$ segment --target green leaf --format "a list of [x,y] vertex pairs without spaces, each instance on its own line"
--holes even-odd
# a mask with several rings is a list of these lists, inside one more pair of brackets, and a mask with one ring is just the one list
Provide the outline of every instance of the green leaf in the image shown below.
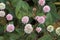
[[60,16],[57,12],[55,4],[51,3],[48,3],[48,4],[50,7],[51,8],[50,13],[47,14],[46,25],[53,24],[56,20],[60,19]]
[[34,33],[30,34],[26,39],[27,40],[34,40],[35,37],[36,39],[36,34]]
[[22,1],[18,2],[18,3],[16,7],[15,12],[15,13],[18,19],[20,19],[24,16],[28,15],[29,6],[26,2]]
[[12,6],[15,7],[16,7],[19,1],[23,1],[21,0],[8,0],[10,1]]
[[19,38],[19,35],[15,34],[16,33],[11,33],[9,39],[10,40],[15,40]]
[[51,14],[54,16],[55,20],[60,20],[60,15],[57,13],[53,13],[55,14]]
[[4,40],[4,37],[2,36],[0,36],[0,40]]
[[51,3],[47,3],[50,7],[51,11],[50,9],[50,13],[54,14],[57,13],[56,6],[56,5],[50,2]]
[[25,12],[24,13],[21,9],[19,13],[16,13],[16,17],[19,19],[20,19],[24,16],[27,16],[29,14]]
[[37,40],[52,40],[52,37],[48,34],[47,34],[42,37]]
[[23,0],[22,4],[22,8],[26,11],[28,12],[29,8],[29,5],[25,2]]
[[16,34],[20,34],[18,35],[22,37],[24,35],[24,31],[21,29],[16,29],[14,30],[18,33]]
[[18,2],[18,4],[16,5],[16,9],[15,10],[17,14],[21,9],[22,9],[26,11],[28,11],[29,7],[29,6],[26,2],[22,1]]
[[51,12],[52,16],[54,16],[55,19],[60,19],[60,15],[58,14],[56,9],[56,5],[52,3],[48,3],[48,4],[51,8],[50,14]]
[[52,13],[48,13],[47,15],[46,22],[45,22],[47,26],[53,24],[54,22],[54,20],[51,14]]
[[4,33],[4,26],[2,25],[0,25],[0,35],[3,35]]
[[20,10],[21,6],[22,8],[22,3],[21,5],[22,1],[19,1],[16,6],[15,13],[17,14]]
[[60,36],[58,36],[57,40],[60,40]]

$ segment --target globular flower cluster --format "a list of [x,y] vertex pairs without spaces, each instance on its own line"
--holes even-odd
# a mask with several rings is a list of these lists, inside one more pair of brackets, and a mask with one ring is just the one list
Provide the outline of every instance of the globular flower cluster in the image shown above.
[[40,27],[36,27],[36,30],[38,33],[42,31],[42,28]]
[[33,28],[31,24],[26,24],[24,29],[25,33],[30,34],[33,30]]
[[40,0],[38,1],[39,5],[44,6],[45,4],[45,0]]
[[54,31],[54,26],[50,25],[47,27],[47,31],[51,32]]
[[5,8],[5,4],[4,3],[0,3],[0,10],[6,9]]
[[22,16],[22,23],[25,24],[29,22],[29,17],[28,16],[24,16],[23,18]]
[[8,32],[13,32],[15,28],[16,27],[12,24],[8,24],[6,30]]
[[35,19],[36,20],[41,24],[43,24],[45,21],[45,16],[36,16]]
[[59,27],[57,28],[56,29],[56,34],[60,36],[60,27]]
[[50,6],[46,5],[43,7],[43,10],[45,13],[50,11]]
[[4,17],[5,16],[5,12],[4,11],[0,11],[0,17]]
[[13,20],[13,18],[12,14],[8,14],[7,13],[6,18],[8,21]]

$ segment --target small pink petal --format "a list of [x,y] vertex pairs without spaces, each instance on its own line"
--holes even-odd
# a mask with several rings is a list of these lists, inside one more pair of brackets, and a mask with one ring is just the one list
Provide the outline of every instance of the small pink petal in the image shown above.
[[7,20],[9,21],[13,19],[13,16],[10,14],[9,13],[6,17]]
[[37,26],[36,30],[38,33],[41,32],[42,28],[38,27]]

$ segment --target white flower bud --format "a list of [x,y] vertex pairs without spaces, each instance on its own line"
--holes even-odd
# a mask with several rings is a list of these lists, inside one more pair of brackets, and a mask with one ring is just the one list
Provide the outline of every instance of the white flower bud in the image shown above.
[[0,3],[0,10],[5,9],[5,4],[4,3]]
[[30,34],[33,30],[33,28],[31,24],[26,24],[25,29],[24,28],[25,33]]
[[47,31],[52,32],[54,30],[54,26],[50,25],[47,27]]
[[56,30],[56,34],[59,35],[60,35],[60,28],[59,26]]
[[4,17],[5,16],[5,12],[4,11],[0,11],[0,17]]

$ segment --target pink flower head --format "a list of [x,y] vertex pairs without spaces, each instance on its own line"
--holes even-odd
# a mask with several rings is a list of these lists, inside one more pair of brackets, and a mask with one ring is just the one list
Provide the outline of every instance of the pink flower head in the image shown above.
[[41,16],[36,16],[35,19],[36,20]]
[[9,13],[6,17],[7,20],[9,21],[13,19],[13,16],[10,14]]
[[24,24],[29,22],[29,17],[28,16],[24,16],[22,19],[22,23]]
[[36,30],[38,33],[41,32],[42,28],[41,27],[37,27]]
[[36,20],[41,24],[43,24],[45,22],[45,18],[42,16],[41,16]]
[[13,24],[11,24],[7,25],[7,29],[6,27],[7,32],[13,32],[15,28]]
[[31,24],[26,24],[25,28],[24,29],[25,33],[30,34],[33,30],[33,28]]
[[44,6],[45,4],[45,0],[40,0],[38,1],[39,5]]
[[50,11],[50,6],[47,5],[43,7],[43,10],[45,13]]

